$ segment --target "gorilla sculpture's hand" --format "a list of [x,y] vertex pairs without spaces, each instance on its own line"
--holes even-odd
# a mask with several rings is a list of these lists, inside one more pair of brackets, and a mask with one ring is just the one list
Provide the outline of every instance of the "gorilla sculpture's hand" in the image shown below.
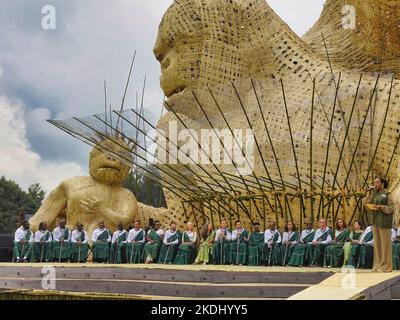
[[83,212],[87,214],[92,214],[99,213],[101,210],[102,205],[102,201],[97,197],[93,195],[89,195],[88,197],[80,201],[80,205]]

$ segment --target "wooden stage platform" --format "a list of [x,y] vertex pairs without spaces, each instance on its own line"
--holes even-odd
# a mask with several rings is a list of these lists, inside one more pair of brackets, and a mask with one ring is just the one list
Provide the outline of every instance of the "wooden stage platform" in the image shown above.
[[[193,265],[186,266],[164,265],[129,265],[52,263],[48,264],[24,264],[0,263],[0,299],[14,298],[45,299],[95,299],[99,298],[118,299],[281,299],[400,299],[400,271],[389,274],[377,274],[370,271],[356,271],[355,278],[348,278],[350,274],[342,273],[340,269],[315,268],[268,267]],[[43,284],[48,277],[48,267],[53,267],[55,286],[52,290],[43,290]]]

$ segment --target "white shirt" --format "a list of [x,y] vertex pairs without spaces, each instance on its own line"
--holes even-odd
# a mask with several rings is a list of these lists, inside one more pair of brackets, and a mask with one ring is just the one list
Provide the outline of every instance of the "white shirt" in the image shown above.
[[[28,230],[23,229],[23,226],[22,226],[16,230],[14,240],[16,242],[18,242],[25,239],[26,233],[31,230],[27,229]],[[28,242],[33,242],[33,233],[31,232]]]
[[279,231],[275,229],[276,230],[267,229],[264,234],[264,243],[268,243],[269,246],[273,245],[272,244],[273,239],[276,233],[277,235],[278,233],[278,238],[276,242],[274,243],[281,243],[282,241],[281,235]]
[[[52,235],[53,233],[53,241],[60,241],[65,231],[65,229],[66,228],[62,229],[59,227],[58,227],[54,229]],[[68,228],[68,238],[64,241],[70,241],[71,237],[71,232]]]
[[310,233],[314,232],[314,229],[309,229],[311,230],[306,229],[302,231],[300,239],[302,242],[306,236],[307,237]]
[[167,230],[165,234],[164,241],[163,239],[164,244],[167,244],[174,245],[179,243],[179,239],[173,240],[175,241],[169,242],[167,241],[168,239],[176,234],[177,230],[173,231],[171,230]]
[[319,240],[318,239],[326,233],[328,233],[327,238],[326,236],[326,240],[322,241],[319,241],[319,242],[323,244],[328,244],[332,242],[332,238],[330,233],[327,232],[329,232],[330,228],[328,227],[327,227],[324,229],[320,228],[316,230],[315,235],[313,241],[317,241]]
[[237,229],[233,230],[233,232],[231,234],[231,241],[235,241],[241,236],[239,235],[245,231],[245,229],[243,228],[239,230]]
[[50,235],[47,240],[46,242],[50,242],[52,241],[52,237],[50,232],[47,230],[41,231],[43,230],[39,230],[35,232],[34,241],[37,242],[41,242],[41,239],[47,234],[45,233],[49,233]]
[[102,229],[98,228],[94,230],[92,236],[92,242],[96,242],[99,236],[106,230],[108,231],[108,237],[106,241],[109,242],[111,241],[111,236],[109,231],[105,228]]
[[185,231],[182,235],[182,242],[184,242],[184,234],[188,234],[187,235],[189,238],[190,242],[196,242],[197,240],[197,233],[192,231],[191,232],[187,231]]
[[229,230],[227,229],[222,230],[221,228],[217,230],[216,233],[215,237],[214,242],[216,242],[220,241],[220,236],[223,230],[225,233],[225,239],[226,241],[230,241],[231,239],[231,234]]
[[141,228],[137,230],[134,228],[129,231],[127,239],[127,242],[129,242],[133,241],[138,234],[142,231],[143,231],[143,236],[142,240],[136,242],[143,243],[145,242],[145,233],[142,228]]
[[81,232],[76,229],[72,231],[71,237],[71,241],[72,243],[76,243],[77,242],[79,237],[81,236],[82,232],[84,233],[85,237],[82,243],[88,243],[89,238],[87,232],[84,230]]
[[[122,231],[118,229],[119,230],[116,230],[113,234],[112,239],[112,243],[115,243],[121,235],[122,235],[127,232],[126,230],[122,230]],[[123,241],[126,242],[126,241],[127,240]]]
[[365,236],[371,232],[373,232],[372,227],[373,226],[368,226],[363,232],[361,236],[360,235],[359,244],[367,243],[365,244],[373,244],[374,240],[372,239],[371,241],[367,242],[364,241]]
[[397,230],[397,237],[400,237],[400,226]]
[[[293,231],[291,232],[284,232],[282,236],[282,242],[289,241],[289,240],[295,232]],[[293,241],[292,241],[289,243],[296,244],[297,242],[297,240]]]

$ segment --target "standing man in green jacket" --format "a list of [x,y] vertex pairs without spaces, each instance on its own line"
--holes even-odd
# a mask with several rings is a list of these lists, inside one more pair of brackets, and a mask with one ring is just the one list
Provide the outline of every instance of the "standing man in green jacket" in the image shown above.
[[367,209],[369,221],[373,224],[374,250],[374,259],[373,270],[376,272],[392,272],[392,253],[391,234],[391,230],[393,223],[393,205],[389,193],[386,189],[388,188],[388,181],[382,177],[377,177],[374,182],[374,187],[368,189],[367,197],[363,199],[363,204]]

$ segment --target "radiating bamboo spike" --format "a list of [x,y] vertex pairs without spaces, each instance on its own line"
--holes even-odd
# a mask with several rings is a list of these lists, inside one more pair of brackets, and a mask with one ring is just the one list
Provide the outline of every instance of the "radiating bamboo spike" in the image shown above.
[[[184,127],[189,133],[196,142],[199,149],[200,150],[207,156],[211,164],[218,173],[224,178],[225,178],[220,169],[213,162],[211,158],[207,152],[204,149],[198,140],[189,129],[185,123],[173,108],[171,105],[169,105],[167,101],[163,102],[168,106],[169,110],[173,113],[178,120]],[[226,179],[224,179],[226,184],[227,184],[233,193],[235,193],[234,189]],[[248,211],[246,207],[245,207],[243,203],[241,203],[241,207],[248,216]],[[222,184],[220,188],[223,188]]]
[[[283,80],[281,78],[281,81],[280,79],[282,91],[283,99],[288,126],[290,137],[293,154],[294,158],[297,177],[299,186],[299,190],[302,190],[302,186],[299,169],[296,151],[293,136],[290,120],[287,103],[286,101],[286,97],[285,93]],[[304,202],[303,197],[301,194],[300,201],[300,225],[302,225],[302,221],[304,216]]]
[[[210,94],[218,110],[229,130],[231,134],[238,146],[241,151],[242,155],[246,161],[248,166],[251,167],[250,163],[248,161],[247,157],[244,153],[234,133],[229,123],[223,113],[210,88],[208,87],[207,87]],[[205,115],[208,122],[215,132],[215,129],[212,124],[205,112],[204,109],[199,102],[192,89],[192,93],[196,100],[204,115]],[[238,172],[240,178],[242,178],[244,185],[247,190],[248,193],[251,194],[251,192],[247,184],[246,183],[232,158],[231,159],[232,163]],[[253,171],[253,175],[257,181],[258,185],[262,191],[263,189],[257,177]],[[260,217],[261,217],[261,213],[255,201],[253,201],[254,204],[257,212]],[[271,210],[274,210],[271,204],[269,203]],[[230,156],[229,152],[226,153]],[[221,140],[220,141],[222,144]]]

